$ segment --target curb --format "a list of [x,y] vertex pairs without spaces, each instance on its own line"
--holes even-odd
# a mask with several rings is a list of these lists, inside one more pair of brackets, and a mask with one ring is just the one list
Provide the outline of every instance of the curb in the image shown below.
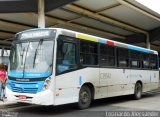
[[0,109],[10,108],[20,106],[20,104],[16,103],[7,103],[3,102],[5,103],[0,105]]
[[[12,108],[17,107],[22,107],[30,105],[31,104],[25,103],[12,102],[8,103],[10,102],[6,103],[4,101],[4,104],[0,104],[0,109]],[[7,102],[7,101],[6,100],[6,102]]]

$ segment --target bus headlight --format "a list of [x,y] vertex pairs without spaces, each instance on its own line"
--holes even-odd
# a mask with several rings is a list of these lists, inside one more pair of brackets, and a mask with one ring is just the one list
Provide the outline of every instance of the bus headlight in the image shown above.
[[42,90],[43,91],[49,88],[49,86],[51,82],[51,78],[50,77],[46,79],[44,84]]

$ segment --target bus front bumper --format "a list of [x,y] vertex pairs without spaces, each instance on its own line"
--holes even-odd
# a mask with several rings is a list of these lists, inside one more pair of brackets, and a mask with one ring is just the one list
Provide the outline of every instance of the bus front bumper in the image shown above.
[[7,86],[6,88],[6,92],[7,100],[13,102],[18,102],[27,103],[41,105],[54,105],[54,95],[53,91],[49,90],[44,91],[40,92],[39,92],[35,94],[22,93],[12,92]]

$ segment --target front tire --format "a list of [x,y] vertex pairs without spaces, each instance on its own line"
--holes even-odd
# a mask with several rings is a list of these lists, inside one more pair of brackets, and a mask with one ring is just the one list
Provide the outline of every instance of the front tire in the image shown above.
[[134,99],[138,100],[141,99],[142,95],[142,87],[141,83],[138,82],[137,84],[136,82],[134,94]]
[[78,105],[79,109],[85,109],[89,107],[91,103],[91,90],[86,86],[82,86],[80,90],[79,97]]

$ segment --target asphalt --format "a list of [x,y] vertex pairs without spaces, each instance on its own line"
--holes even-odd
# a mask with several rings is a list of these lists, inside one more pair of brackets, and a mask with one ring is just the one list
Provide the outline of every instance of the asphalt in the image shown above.
[[19,106],[19,104],[15,102],[10,102],[6,100],[2,101],[0,101],[0,109],[12,107]]

